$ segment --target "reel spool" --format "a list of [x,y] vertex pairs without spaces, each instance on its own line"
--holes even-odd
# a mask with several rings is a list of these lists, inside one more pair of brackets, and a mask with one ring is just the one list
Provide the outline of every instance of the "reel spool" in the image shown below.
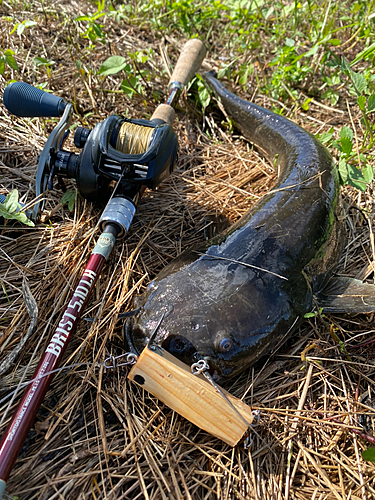
[[[60,121],[51,133],[39,158],[36,179],[36,196],[40,196],[47,188],[52,189],[53,177],[75,179],[79,193],[87,200],[106,204],[112,193],[113,180],[117,185],[115,196],[127,199],[135,206],[142,186],[154,189],[171,174],[174,168],[177,157],[178,145],[177,137],[172,126],[159,119],[151,120],[130,120],[114,114],[95,126],[92,130],[77,126],[74,136],[74,145],[82,151],[78,154],[62,149],[68,135],[73,115],[73,107],[62,99],[22,82],[14,82],[7,86],[4,92],[4,104],[10,112],[18,116],[61,116]],[[37,221],[44,207],[44,201],[40,201],[34,207],[31,217]]]

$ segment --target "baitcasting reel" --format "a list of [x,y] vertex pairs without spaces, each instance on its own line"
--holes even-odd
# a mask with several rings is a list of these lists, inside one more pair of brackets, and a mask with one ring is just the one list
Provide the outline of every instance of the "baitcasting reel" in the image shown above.
[[[77,126],[74,136],[74,145],[82,151],[78,154],[62,149],[68,135],[73,115],[73,106],[57,96],[50,94],[23,82],[14,82],[6,87],[3,98],[5,107],[15,115],[23,117],[62,117],[50,135],[39,158],[36,176],[36,196],[40,197],[47,189],[52,189],[54,175],[61,182],[63,178],[75,179],[79,193],[87,200],[104,203],[108,201],[116,184],[116,191],[101,217],[101,221],[113,220],[123,231],[127,231],[134,214],[141,187],[155,188],[170,175],[174,169],[178,148],[178,140],[172,126],[160,119],[146,120],[131,120],[113,114],[95,126],[92,130]],[[40,201],[34,205],[31,218],[37,220],[44,207],[44,201]]]

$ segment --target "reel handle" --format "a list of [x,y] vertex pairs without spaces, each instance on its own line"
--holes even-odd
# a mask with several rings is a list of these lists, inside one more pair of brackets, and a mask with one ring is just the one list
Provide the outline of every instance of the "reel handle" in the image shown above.
[[206,54],[206,49],[202,41],[197,38],[194,39],[190,39],[184,46],[172,74],[169,84],[171,86],[175,82],[179,82],[185,87],[198,71]]
[[3,96],[3,102],[8,111],[13,114],[20,117],[58,117],[62,115],[67,103],[61,98],[28,84],[24,82],[13,82],[5,88]]

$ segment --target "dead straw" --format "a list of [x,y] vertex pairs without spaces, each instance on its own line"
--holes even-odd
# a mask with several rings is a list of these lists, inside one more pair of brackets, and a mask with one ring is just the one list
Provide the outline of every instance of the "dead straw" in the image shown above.
[[[277,173],[242,139],[220,129],[218,115],[197,118],[181,108],[176,126],[181,146],[177,170],[158,191],[145,194],[128,238],[116,246],[85,313],[92,321],[82,321],[66,355],[66,364],[86,363],[60,372],[52,384],[8,484],[9,493],[21,499],[189,499],[325,499],[365,500],[375,497],[375,465],[362,459],[361,452],[369,445],[365,435],[374,436],[374,381],[373,344],[365,345],[373,336],[373,316],[315,318],[307,320],[291,340],[225,388],[257,409],[259,419],[253,427],[251,448],[232,449],[186,421],[126,379],[126,369],[107,371],[97,366],[107,357],[124,353],[123,324],[116,314],[132,309],[132,300],[167,263],[202,238],[207,223],[221,215],[234,222],[273,186]],[[59,302],[63,289],[71,290],[74,270],[82,267],[82,256],[90,246],[101,209],[78,197],[73,213],[59,206],[61,192],[49,191],[46,209],[51,218],[36,228],[17,230],[10,227],[2,228],[0,246],[14,264],[0,254],[0,277],[3,290],[0,303],[0,351],[2,360],[15,350],[25,336],[30,323],[21,290],[24,275],[39,309],[37,329],[1,381],[2,396],[24,377],[30,377],[30,360],[41,353],[49,333],[59,320],[63,304]],[[17,188],[26,203],[33,200],[37,156],[52,125],[47,121],[14,118],[1,108],[0,149],[1,193]],[[75,100],[76,108],[92,112],[91,126],[111,112],[125,112],[134,117],[147,117],[155,104],[148,95],[149,110],[137,96],[130,102],[118,91],[116,78],[105,80],[114,93],[104,92],[85,76],[73,78],[75,71],[69,52],[59,49],[60,66],[52,74],[50,88],[68,100]],[[346,189],[345,196],[348,240],[338,273],[373,280],[374,267],[373,218],[364,218],[364,212],[373,213],[373,196]],[[161,45],[154,35],[126,25],[119,31],[107,29],[110,45],[120,54]],[[331,118],[326,110],[311,103],[309,115],[300,123],[308,129],[316,122],[322,127]],[[50,47],[48,31],[41,26],[29,33],[31,45]],[[23,39],[11,38],[3,25],[2,33],[7,46],[22,49]],[[158,58],[161,67],[176,55],[163,44]],[[350,355],[348,360],[326,327],[332,327]],[[70,3],[58,5],[68,16],[79,15]],[[58,13],[48,29],[61,37]],[[153,83],[163,93],[167,78],[162,76]],[[104,45],[98,53],[98,67],[108,54]],[[5,402],[0,411],[6,421],[15,405],[6,413]],[[178,41],[168,37],[168,46],[178,47]],[[49,57],[57,57],[58,44],[54,45]],[[336,119],[348,120],[346,112]]]

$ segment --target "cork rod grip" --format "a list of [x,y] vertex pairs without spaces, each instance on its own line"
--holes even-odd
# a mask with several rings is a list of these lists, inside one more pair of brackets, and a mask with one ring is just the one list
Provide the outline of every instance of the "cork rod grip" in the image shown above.
[[[171,92],[166,104],[162,104],[157,107],[150,119],[156,122],[163,121],[172,126],[175,116],[174,108],[183,87],[186,86],[198,70],[206,54],[206,49],[203,43],[198,39],[190,39],[184,46],[177,62],[169,83]],[[170,85],[174,82],[177,82],[183,86],[178,85],[174,88]]]
[[155,110],[151,118],[151,120],[162,120],[166,123],[170,125],[172,125],[175,118],[175,112],[174,108],[166,104],[160,104]]
[[190,39],[184,46],[175,67],[170,80],[170,84],[173,82],[179,82],[186,86],[198,70],[206,54],[206,49],[202,41],[198,39]]

